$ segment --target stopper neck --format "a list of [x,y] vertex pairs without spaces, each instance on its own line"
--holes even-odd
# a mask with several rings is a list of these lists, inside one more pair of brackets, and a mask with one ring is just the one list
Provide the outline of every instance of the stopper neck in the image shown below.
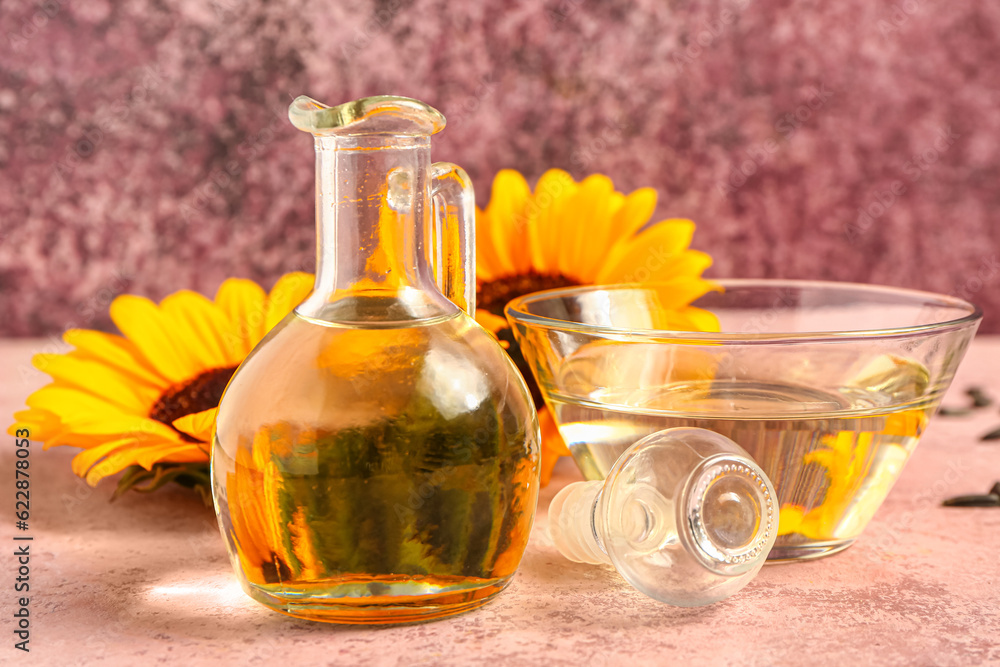
[[598,564],[607,564],[611,561],[602,544],[601,529],[596,513],[603,487],[603,481],[588,481],[569,484],[556,495],[549,507],[549,535],[557,549],[567,558],[575,562]]

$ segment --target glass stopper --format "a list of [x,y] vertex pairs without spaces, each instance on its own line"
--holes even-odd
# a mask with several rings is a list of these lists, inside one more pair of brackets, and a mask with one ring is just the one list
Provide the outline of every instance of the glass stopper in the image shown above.
[[656,600],[679,606],[700,606],[723,600],[741,589],[758,573],[776,539],[778,524],[777,501],[773,485],[745,450],[725,436],[700,428],[673,428],[656,432],[633,444],[616,462],[604,481],[574,482],[560,491],[549,506],[549,529],[552,540],[563,555],[576,562],[611,563],[632,586]]

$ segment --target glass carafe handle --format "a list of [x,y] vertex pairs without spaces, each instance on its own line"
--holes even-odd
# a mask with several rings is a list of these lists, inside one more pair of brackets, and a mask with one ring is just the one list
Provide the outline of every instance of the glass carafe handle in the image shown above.
[[475,254],[475,203],[473,186],[466,172],[460,167],[451,163],[439,162],[431,165],[430,172],[434,222],[432,257],[437,283],[443,294],[471,316],[475,317],[476,277]]

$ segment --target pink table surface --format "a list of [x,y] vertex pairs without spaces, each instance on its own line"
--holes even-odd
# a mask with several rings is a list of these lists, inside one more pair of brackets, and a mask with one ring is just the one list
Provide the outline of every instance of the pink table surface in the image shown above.
[[[31,469],[30,654],[13,649],[12,616],[15,603],[13,437],[0,450],[4,555],[0,560],[1,663],[41,665],[257,664],[320,665],[616,665],[620,664],[775,665],[1000,665],[1000,509],[943,509],[938,501],[953,494],[984,493],[1000,478],[1000,442],[981,443],[978,436],[1000,424],[996,405],[968,417],[934,419],[894,490],[858,543],[839,555],[813,562],[767,566],[742,593],[722,603],[699,609],[673,608],[653,601],[630,589],[610,568],[570,563],[557,554],[546,535],[548,502],[560,487],[579,476],[569,459],[561,462],[553,482],[543,491],[531,540],[515,581],[495,601],[474,612],[442,621],[398,627],[347,627],[300,621],[270,611],[247,599],[234,579],[212,512],[190,493],[170,489],[150,496],[134,494],[110,505],[111,483],[92,489],[70,473],[71,449],[32,450]],[[0,414],[11,415],[30,391],[47,380],[28,366],[30,355],[52,345],[44,340],[0,341]],[[975,382],[1000,399],[1000,336],[976,339],[945,403],[964,404],[963,390]]]

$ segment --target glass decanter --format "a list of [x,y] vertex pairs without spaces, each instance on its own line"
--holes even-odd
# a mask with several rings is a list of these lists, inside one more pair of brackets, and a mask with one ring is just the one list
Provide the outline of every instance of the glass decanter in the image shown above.
[[526,546],[536,505],[540,438],[533,403],[522,377],[496,340],[473,320],[475,304],[474,195],[468,176],[457,165],[430,162],[430,136],[445,127],[442,114],[413,99],[380,96],[331,107],[300,96],[288,110],[293,125],[315,136],[318,263],[313,293],[263,339],[234,374],[220,405],[212,456],[213,490],[220,526],[243,590],[266,607],[297,617],[343,623],[400,623],[451,615],[480,606],[509,584]]

